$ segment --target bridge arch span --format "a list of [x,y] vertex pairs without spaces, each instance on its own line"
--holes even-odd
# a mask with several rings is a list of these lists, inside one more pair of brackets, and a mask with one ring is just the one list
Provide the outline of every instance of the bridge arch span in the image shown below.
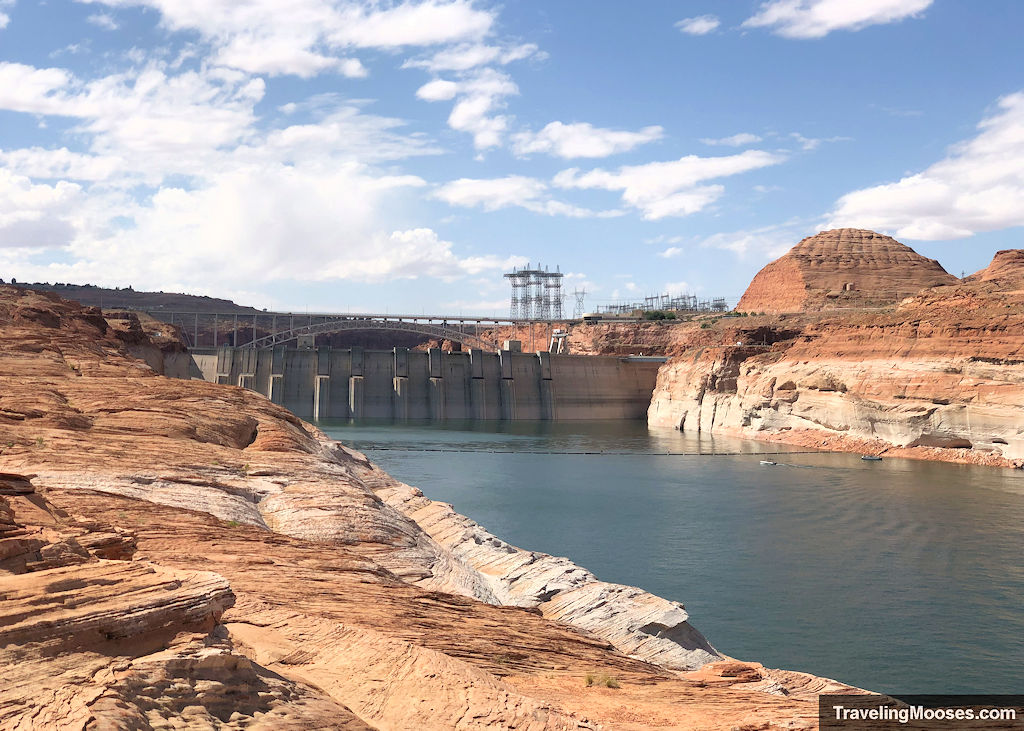
[[322,335],[351,331],[399,331],[420,334],[461,343],[465,346],[487,350],[496,349],[497,345],[493,342],[450,326],[419,322],[379,319],[340,318],[322,322],[299,326],[273,333],[257,339],[241,347],[265,348],[288,342],[305,335]]

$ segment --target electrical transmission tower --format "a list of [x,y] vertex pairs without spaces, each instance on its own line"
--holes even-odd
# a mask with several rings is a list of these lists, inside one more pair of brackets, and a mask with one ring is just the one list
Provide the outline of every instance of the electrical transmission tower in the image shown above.
[[505,273],[504,277],[510,280],[512,288],[510,303],[510,318],[520,320],[543,320],[562,319],[563,313],[562,273],[556,268],[556,272],[551,272],[546,268],[542,269],[539,264],[535,269],[528,264],[525,269],[515,269],[509,273]]
[[575,298],[575,304],[573,316],[573,319],[581,319],[585,311],[585,297],[587,293],[585,287],[582,289],[575,289],[572,293]]

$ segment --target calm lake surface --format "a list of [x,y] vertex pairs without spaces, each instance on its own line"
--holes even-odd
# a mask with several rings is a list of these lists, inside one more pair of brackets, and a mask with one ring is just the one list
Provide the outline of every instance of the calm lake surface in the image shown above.
[[[869,464],[852,455],[822,453],[777,455],[778,466],[761,466],[759,453],[788,448],[735,439],[694,437],[637,423],[464,422],[436,424],[321,422],[328,434],[362,451],[398,479],[421,488],[428,497],[446,502],[514,545],[570,558],[606,581],[630,584],[685,604],[693,622],[721,652],[774,667],[797,669],[880,691],[911,693],[1021,693],[1024,683],[1024,472],[893,459]],[[572,452],[614,452],[627,454],[585,455]],[[695,452],[686,456],[665,456],[664,452]]]

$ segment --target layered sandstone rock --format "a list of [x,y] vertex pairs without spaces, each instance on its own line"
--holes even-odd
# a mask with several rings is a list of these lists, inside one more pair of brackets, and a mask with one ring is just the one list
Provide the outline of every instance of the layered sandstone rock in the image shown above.
[[689,350],[663,367],[649,412],[649,423],[694,431],[729,433],[835,449],[998,465],[1024,464],[1024,292],[1011,283],[1018,256],[1001,251],[991,266],[963,284],[927,289],[890,310],[785,320],[789,336],[768,347],[722,346]]
[[947,273],[937,261],[922,256],[890,237],[867,230],[845,228],[826,231],[804,239],[783,256],[765,267],[757,274],[739,302],[737,309],[744,312],[794,312],[824,307],[860,307],[892,304],[925,288],[958,282],[957,278]]
[[[729,728],[750,724],[810,727],[817,709],[805,680],[768,684],[751,676],[714,687],[676,673],[720,656],[688,622],[684,608],[634,588],[607,584],[568,561],[511,547],[445,506],[432,502],[255,393],[232,387],[163,378],[130,354],[147,346],[134,327],[111,327],[97,311],[9,287],[0,290],[0,472],[0,576],[4,581],[2,667],[7,683],[0,688],[3,727],[392,728],[599,728],[692,727]],[[619,690],[587,688],[583,677],[593,671],[618,678]]]
[[964,282],[996,282],[1011,286],[1024,286],[1024,249],[999,250],[988,267],[967,277]]

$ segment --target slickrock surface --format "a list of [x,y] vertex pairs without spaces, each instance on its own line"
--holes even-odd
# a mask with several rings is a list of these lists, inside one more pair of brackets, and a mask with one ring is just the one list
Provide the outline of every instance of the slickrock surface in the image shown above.
[[825,231],[804,239],[783,256],[765,267],[756,275],[736,307],[743,312],[794,312],[825,307],[857,307],[892,304],[925,288],[959,282],[957,278],[947,273],[937,261],[922,256],[890,237],[868,230],[844,228]]
[[[0,584],[0,673],[0,728],[508,728],[512,729],[812,727],[817,689],[842,686],[796,673],[758,670],[714,684],[682,674],[721,657],[691,625],[682,606],[628,587],[604,583],[568,561],[511,547],[444,505],[432,502],[267,400],[243,389],[163,378],[129,353],[150,347],[133,326],[110,327],[99,312],[43,295],[0,287]],[[616,677],[620,689],[586,687],[584,677],[591,672]]]
[[1003,466],[1024,465],[1024,291],[1004,275],[1016,269],[1020,252],[1000,252],[992,266],[962,283],[928,289],[888,310],[768,319],[769,347],[754,344],[688,348],[662,368],[649,412],[649,423],[696,431],[727,433],[830,449]]

